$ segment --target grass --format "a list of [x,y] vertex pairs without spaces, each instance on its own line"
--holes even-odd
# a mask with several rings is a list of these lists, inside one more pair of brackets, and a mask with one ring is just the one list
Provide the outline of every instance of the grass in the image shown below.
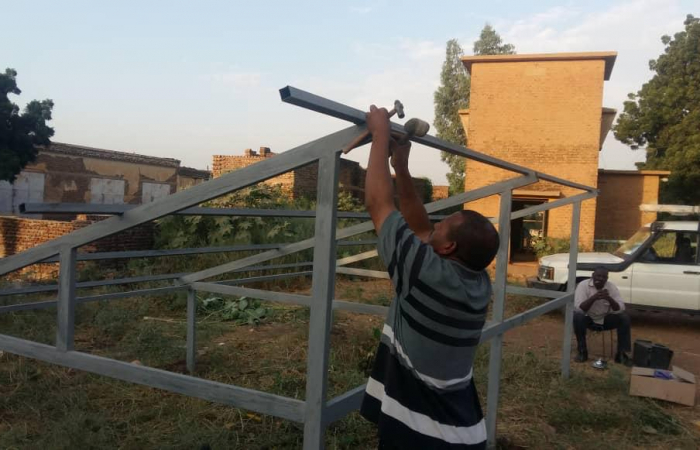
[[[0,358],[0,449],[135,448],[197,449],[201,448],[266,449],[300,449],[303,433],[300,424],[47,364],[5,353]],[[526,350],[513,344],[504,346],[499,417],[500,448],[698,448],[700,440],[691,423],[687,409],[627,395],[629,370],[615,366],[603,373],[575,365],[571,379],[563,381],[559,374],[559,348]],[[259,326],[237,325],[212,318],[199,322],[197,376],[295,398],[305,398],[308,308],[271,305],[272,313]],[[142,298],[80,305],[77,310],[76,344],[80,350],[128,361],[139,359],[143,364],[177,372],[184,372],[184,311],[180,293],[164,299]],[[328,390],[331,397],[364,383],[371,367],[382,321],[378,318],[336,311],[331,339]],[[55,330],[55,310],[0,314],[0,332],[52,343]],[[329,427],[325,440],[329,449],[376,449],[375,428],[355,413]],[[342,282],[336,288],[340,297],[385,305],[392,294],[385,282]],[[475,363],[476,385],[485,400],[488,365],[488,346],[480,347]],[[541,300],[524,297],[508,297],[507,315],[523,311]]]

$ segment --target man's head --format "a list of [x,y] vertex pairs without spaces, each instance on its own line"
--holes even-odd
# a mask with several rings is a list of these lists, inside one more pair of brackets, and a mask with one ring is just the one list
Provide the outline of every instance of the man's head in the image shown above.
[[608,280],[608,269],[603,267],[599,267],[594,270],[591,278],[596,289],[598,290],[602,290]]
[[487,267],[495,257],[499,246],[499,236],[495,228],[488,219],[475,211],[465,210],[454,213],[436,224],[429,238],[429,242],[437,254],[447,258],[456,259],[472,270],[481,270]]

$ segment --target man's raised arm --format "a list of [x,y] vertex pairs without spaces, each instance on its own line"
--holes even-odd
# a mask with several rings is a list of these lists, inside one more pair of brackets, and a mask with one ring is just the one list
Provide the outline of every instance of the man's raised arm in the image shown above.
[[428,241],[432,228],[427,212],[420,197],[417,192],[411,175],[409,171],[408,165],[411,143],[407,143],[398,145],[392,145],[392,151],[391,164],[394,168],[399,199],[399,204],[400,210],[409,227],[419,239],[424,242]]
[[389,147],[391,139],[390,132],[389,116],[386,109],[370,105],[370,111],[367,115],[367,123],[368,129],[372,135],[372,141],[366,176],[365,189],[365,204],[378,234],[386,218],[396,209],[394,203],[394,190],[389,169]]

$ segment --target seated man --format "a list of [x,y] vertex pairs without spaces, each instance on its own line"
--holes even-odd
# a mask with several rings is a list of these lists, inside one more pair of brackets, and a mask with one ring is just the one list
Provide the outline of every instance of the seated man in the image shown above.
[[691,244],[691,240],[686,237],[679,237],[677,244],[677,248],[675,256],[675,262],[686,264],[692,264],[694,261],[694,253]]
[[618,344],[614,362],[629,364],[630,360],[628,353],[631,349],[631,332],[630,317],[624,311],[625,307],[618,288],[608,281],[608,269],[600,267],[593,272],[592,277],[579,283],[575,292],[574,329],[578,344],[578,354],[574,361],[579,362],[585,362],[588,358],[586,339],[586,333],[587,329],[600,327],[604,330],[617,329]]

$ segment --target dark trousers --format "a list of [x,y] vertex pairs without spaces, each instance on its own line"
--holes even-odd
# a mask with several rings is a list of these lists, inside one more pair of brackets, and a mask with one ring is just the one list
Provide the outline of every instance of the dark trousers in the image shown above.
[[[609,314],[605,316],[603,330],[617,329],[617,352],[631,352],[631,321],[629,315],[624,312],[616,314]],[[579,312],[574,312],[574,318],[573,322],[575,335],[577,339],[579,352],[583,351],[587,352],[586,337],[587,329],[593,329],[597,326],[589,316]]]

